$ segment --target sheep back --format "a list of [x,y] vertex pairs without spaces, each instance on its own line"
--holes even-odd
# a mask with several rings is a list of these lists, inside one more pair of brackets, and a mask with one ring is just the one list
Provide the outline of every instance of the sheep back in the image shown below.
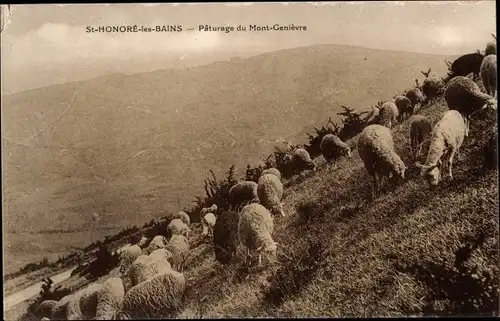
[[383,104],[380,109],[379,116],[379,124],[387,127],[390,128],[396,123],[399,115],[399,112],[397,107],[395,103],[391,101],[388,101]]
[[283,186],[281,182],[278,177],[272,174],[265,174],[260,177],[258,183],[257,192],[260,204],[266,208],[274,215],[278,215],[285,216],[282,206],[281,201],[282,196],[283,198]]
[[272,242],[271,236],[274,228],[272,215],[264,206],[255,203],[245,206],[240,214],[238,226],[238,232],[240,243],[251,250],[255,250],[261,247],[268,245],[270,241]]
[[365,128],[359,136],[358,141],[358,151],[368,173],[373,176],[377,173],[387,176],[392,172],[403,178],[406,167],[394,150],[394,144],[391,132],[387,127],[375,124]]
[[415,107],[415,106],[424,102],[424,98],[423,94],[419,88],[412,88],[414,89],[410,89],[405,95],[410,101],[413,107],[414,109]]
[[42,316],[50,318],[54,317],[53,316],[53,312],[58,303],[58,301],[54,300],[45,300],[41,302],[39,306],[39,310]]
[[322,139],[320,145],[320,149],[325,160],[330,161],[334,160],[342,154],[346,154],[344,155],[350,156],[350,150],[349,146],[340,139],[337,135],[331,134],[326,134]]
[[475,111],[481,109],[488,100],[494,98],[482,92],[477,84],[472,79],[465,77],[459,76],[452,79],[448,84],[445,91],[445,99],[450,110],[457,110],[466,117]]
[[233,207],[237,207],[241,204],[248,203],[255,201],[258,201],[257,188],[257,183],[252,181],[242,181],[232,186],[229,191],[229,197],[230,203]]
[[274,168],[270,168],[266,169],[262,172],[260,176],[267,174],[273,174],[279,178],[281,180],[282,177],[280,171],[278,169]]
[[125,295],[122,306],[122,309],[119,314],[122,318],[126,317],[135,319],[172,317],[175,313],[179,309],[186,285],[186,280],[183,274],[172,270],[165,273],[157,275],[150,280],[145,281],[135,286]]
[[408,97],[404,96],[397,96],[395,99],[395,103],[398,109],[401,120],[404,115],[411,116],[413,112],[413,107],[412,103]]
[[314,162],[311,158],[309,153],[303,148],[298,148],[293,152],[292,156],[291,161],[296,172],[300,172],[304,170],[314,170],[316,166]]
[[237,248],[238,242],[238,227],[239,217],[238,212],[234,211],[228,211],[221,214],[218,218],[213,231],[213,240],[215,256],[215,259],[219,262],[223,264],[228,264],[231,260]]

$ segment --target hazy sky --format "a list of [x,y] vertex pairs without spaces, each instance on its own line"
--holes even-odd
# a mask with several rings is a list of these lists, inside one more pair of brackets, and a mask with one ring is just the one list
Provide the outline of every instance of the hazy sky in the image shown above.
[[[39,70],[50,74],[51,68],[58,70],[53,77],[72,78],[64,74],[72,71],[71,67],[61,71],[58,66],[95,64],[100,61],[111,60],[126,73],[129,59],[145,59],[176,54],[183,58],[195,54],[213,54],[219,52],[269,51],[278,49],[315,44],[342,44],[384,49],[390,49],[439,54],[457,54],[473,52],[477,49],[484,49],[486,42],[494,40],[490,34],[496,31],[495,1],[401,2],[335,2],[326,4],[296,3],[177,4],[69,5],[13,5],[11,22],[3,32],[1,38],[3,79],[15,79],[20,82],[31,77],[25,73]],[[277,24],[307,25],[307,31],[275,32],[197,32],[199,24],[222,25]],[[164,33],[85,33],[85,26],[128,25],[175,25],[181,24],[184,30],[191,27],[196,31]],[[59,82],[50,78],[47,82]]]

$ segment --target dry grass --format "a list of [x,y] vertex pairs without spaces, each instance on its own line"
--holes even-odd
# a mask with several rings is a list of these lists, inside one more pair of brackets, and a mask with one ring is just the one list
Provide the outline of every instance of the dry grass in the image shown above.
[[[486,172],[481,171],[482,148],[492,133],[497,132],[496,115],[483,113],[471,122],[471,132],[454,164],[454,181],[443,181],[432,193],[410,161],[408,145],[408,121],[403,122],[392,129],[398,153],[410,169],[404,182],[391,182],[381,194],[373,196],[371,192],[372,182],[355,150],[351,159],[343,158],[333,165],[326,165],[319,160],[317,172],[309,172],[286,183],[284,199],[286,218],[275,218],[274,239],[279,243],[278,262],[261,269],[248,270],[242,267],[241,255],[237,256],[232,264],[223,266],[215,261],[211,240],[201,240],[199,226],[192,225],[191,255],[186,262],[185,276],[188,282],[179,318],[280,317],[340,317],[450,315],[498,315],[498,191],[497,170]],[[418,112],[431,118],[435,123],[447,108],[442,98],[434,105],[425,107]],[[355,147],[355,138],[348,143]]]
[[[410,169],[405,182],[394,182],[382,193],[373,198],[371,191],[372,182],[355,151],[352,159],[344,158],[334,165],[320,165],[316,173],[309,173],[287,182],[284,200],[287,217],[276,219],[275,239],[280,245],[278,256],[280,264],[249,274],[240,281],[236,276],[239,264],[217,268],[212,255],[192,262],[198,266],[193,269],[183,311],[178,317],[284,317],[357,316],[460,315],[498,315],[498,204],[497,171],[483,173],[481,169],[481,149],[491,133],[497,131],[495,115],[475,118],[471,124],[471,135],[467,138],[454,165],[454,181],[443,181],[435,192],[430,191],[409,158],[407,120],[392,129],[398,153]],[[419,111],[436,122],[447,108],[442,98],[434,105],[425,107]],[[310,259],[311,242],[326,246],[328,255],[325,261],[303,263]],[[280,293],[280,300],[269,299],[272,291]],[[354,138],[349,144],[357,144]]]

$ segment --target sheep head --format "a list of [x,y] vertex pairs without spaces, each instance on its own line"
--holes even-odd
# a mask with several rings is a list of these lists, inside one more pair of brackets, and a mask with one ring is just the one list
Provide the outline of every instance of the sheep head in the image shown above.
[[415,163],[416,166],[421,169],[421,175],[423,178],[424,176],[427,181],[431,189],[436,186],[437,186],[439,182],[441,177],[441,173],[440,168],[441,162],[439,161],[438,163],[429,165],[424,165],[419,163]]

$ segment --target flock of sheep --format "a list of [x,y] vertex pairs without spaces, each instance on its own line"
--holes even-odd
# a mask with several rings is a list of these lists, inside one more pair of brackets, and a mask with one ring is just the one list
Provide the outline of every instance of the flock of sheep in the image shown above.
[[[496,91],[496,48],[488,43],[485,57],[477,64],[477,54],[465,55],[454,62],[452,69],[456,76],[445,86],[443,81],[435,78],[426,78],[422,87],[409,90],[404,96],[399,96],[374,108],[367,120],[367,125],[358,137],[357,148],[366,170],[374,179],[374,188],[379,191],[384,179],[394,175],[404,180],[407,167],[396,152],[391,129],[397,123],[409,117],[410,127],[409,144],[413,161],[432,188],[440,182],[442,172],[446,167],[448,176],[451,180],[453,160],[468,133],[470,117],[485,106],[495,106]],[[172,218],[167,227],[168,241],[163,235],[157,235],[149,242],[144,238],[137,244],[126,247],[121,253],[120,278],[111,278],[100,284],[96,284],[79,293],[67,296],[59,301],[44,300],[39,307],[45,318],[74,320],[83,319],[120,319],[169,316],[179,305],[186,287],[186,281],[183,271],[189,249],[190,217],[182,210]],[[262,265],[262,254],[276,256],[277,243],[273,239],[273,216],[286,216],[281,201],[283,194],[281,174],[275,167],[263,171],[257,182],[243,181],[236,184],[229,191],[230,211],[217,216],[217,205],[201,209],[200,216],[203,236],[213,237],[216,257],[225,246],[221,242],[227,241],[229,228],[224,226],[219,234],[213,232],[224,217],[232,219],[235,223],[233,227],[240,245],[246,249],[245,264],[252,265],[257,258],[257,265]],[[331,161],[342,155],[351,157],[351,149],[335,135],[327,134],[321,141],[320,148],[325,160]],[[449,109],[434,126],[428,118],[422,115],[413,115],[424,102],[431,102],[443,93]],[[316,164],[305,149],[297,148],[289,158],[297,171],[316,170]],[[480,75],[487,93],[483,93],[475,82],[465,76],[471,72]],[[424,164],[417,162],[418,156],[426,152],[427,156]]]

